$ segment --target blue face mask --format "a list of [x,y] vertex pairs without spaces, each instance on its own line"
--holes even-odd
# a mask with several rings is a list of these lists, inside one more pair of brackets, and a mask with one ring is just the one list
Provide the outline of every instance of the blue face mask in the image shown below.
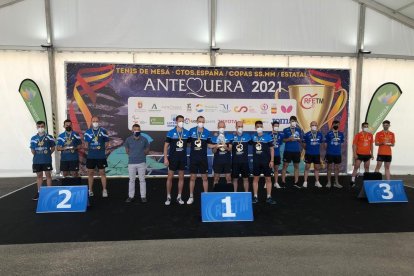
[[140,132],[139,131],[135,131],[134,134],[135,137],[139,137],[140,136]]

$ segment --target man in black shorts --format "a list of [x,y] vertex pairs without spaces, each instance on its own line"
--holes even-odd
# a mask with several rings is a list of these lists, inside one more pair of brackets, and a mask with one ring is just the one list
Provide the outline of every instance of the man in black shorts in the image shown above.
[[63,176],[66,177],[70,175],[73,177],[78,177],[79,175],[78,170],[79,172],[79,161],[78,150],[82,147],[82,143],[79,134],[72,130],[72,122],[68,119],[64,121],[64,125],[65,131],[58,136],[57,143],[57,150],[61,152],[60,165],[60,169],[63,173]]
[[193,195],[195,184],[198,172],[201,175],[203,183],[203,188],[204,192],[208,192],[208,176],[207,178],[208,168],[207,149],[211,143],[211,136],[209,130],[204,128],[205,118],[202,116],[197,116],[197,126],[189,130],[189,138],[191,151],[190,154],[190,196],[186,204],[192,204],[194,201],[194,197]]
[[219,181],[221,174],[225,174],[227,184],[232,184],[231,177],[231,166],[232,136],[228,133],[225,132],[226,124],[222,121],[218,121],[218,131],[211,139],[213,145],[212,150],[214,154],[213,166],[214,174],[214,178],[213,185],[216,185]]
[[250,174],[248,154],[248,147],[251,142],[251,136],[247,133],[243,131],[243,121],[236,121],[236,132],[232,138],[232,171],[231,175],[233,180],[234,192],[237,192],[238,188],[238,181],[240,176],[242,177],[244,190],[247,193],[249,189],[249,183],[248,178]]

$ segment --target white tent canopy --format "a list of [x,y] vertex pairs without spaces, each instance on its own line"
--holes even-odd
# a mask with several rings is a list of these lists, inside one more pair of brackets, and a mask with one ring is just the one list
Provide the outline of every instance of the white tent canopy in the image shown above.
[[387,81],[397,82],[403,91],[403,97],[388,116],[397,135],[397,145],[393,162],[394,172],[409,173],[414,169],[414,164],[407,163],[414,150],[403,146],[410,143],[409,120],[411,108],[410,103],[414,98],[410,93],[414,83],[414,0],[234,0],[52,0],[0,0],[0,91],[4,104],[0,111],[1,124],[12,134],[0,136],[0,144],[9,145],[12,136],[12,146],[0,148],[0,176],[30,175],[31,158],[27,142],[34,131],[33,122],[16,111],[25,108],[17,92],[20,81],[26,78],[35,79],[43,93],[49,122],[54,112],[59,130],[66,115],[66,96],[64,72],[64,63],[70,61],[169,64],[227,66],[304,67],[351,69],[350,108],[349,125],[351,129],[363,118],[371,96],[377,87]]

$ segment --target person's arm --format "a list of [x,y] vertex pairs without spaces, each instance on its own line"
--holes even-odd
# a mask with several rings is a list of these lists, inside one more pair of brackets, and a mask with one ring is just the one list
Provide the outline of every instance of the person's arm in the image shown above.
[[50,147],[51,153],[52,155],[55,150],[56,145],[55,142],[54,138],[50,136],[49,138],[48,136],[50,143]]
[[356,159],[357,157],[357,148],[355,144],[352,145],[353,155],[353,159]]
[[146,145],[144,150],[144,154],[147,155],[148,155],[148,154],[150,150],[150,145],[147,139],[146,141]]
[[372,161],[374,158],[374,150],[373,152],[374,143],[371,143],[371,150],[370,148],[371,156]]
[[274,167],[274,152],[273,143],[268,143],[270,144],[269,149],[271,158],[269,163],[269,167],[272,168]]
[[379,138],[378,132],[377,134],[376,132],[375,139],[375,145],[378,146],[383,145],[383,143],[380,143]]
[[389,146],[394,147],[395,143],[395,135],[393,135],[392,134],[391,145]]
[[129,155],[129,147],[128,140],[126,140],[124,144],[125,150],[127,155]]
[[164,144],[163,155],[164,153],[164,165],[167,166],[169,165],[168,154],[168,150],[169,144],[170,143],[166,142]]

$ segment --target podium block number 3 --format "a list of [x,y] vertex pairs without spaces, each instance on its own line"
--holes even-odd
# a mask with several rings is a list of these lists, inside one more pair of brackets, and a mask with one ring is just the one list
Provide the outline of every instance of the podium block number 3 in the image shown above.
[[391,186],[387,183],[383,183],[379,184],[380,185],[378,186],[382,189],[383,193],[381,196],[383,199],[388,200],[392,199],[394,196],[394,195],[391,190]]
[[221,214],[223,218],[229,218],[236,217],[236,213],[234,213],[232,212],[231,203],[231,197],[229,196],[227,196],[220,201],[225,204],[225,212]]
[[70,199],[72,195],[71,191],[69,190],[59,190],[59,195],[65,194],[65,198],[56,206],[56,208],[61,209],[67,209],[71,208],[71,204],[67,204],[67,203]]

